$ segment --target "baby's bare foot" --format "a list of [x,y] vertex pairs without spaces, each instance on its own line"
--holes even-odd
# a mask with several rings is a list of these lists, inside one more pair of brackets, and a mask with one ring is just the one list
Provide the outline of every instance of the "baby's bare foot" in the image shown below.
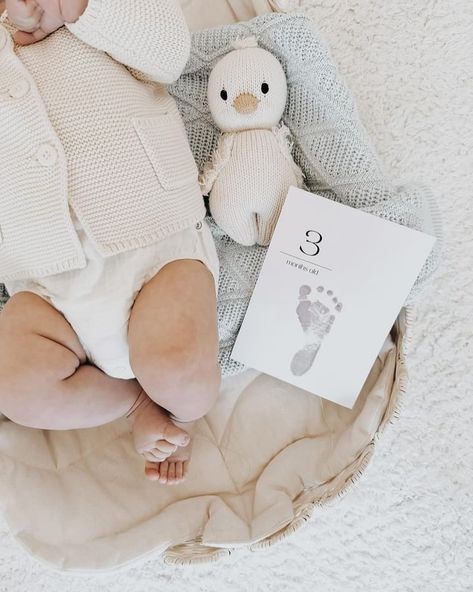
[[[185,479],[187,472],[192,449],[192,438],[187,445],[177,447],[175,451],[165,460],[161,462],[147,462],[145,471],[149,479],[157,480],[161,483],[170,485],[179,483]],[[180,422],[174,419],[171,421],[176,425],[176,429],[185,429],[188,434],[192,435],[193,428],[196,422]]]
[[[176,452],[182,447],[186,447],[190,441],[190,435],[184,430],[173,423],[166,412],[143,393],[130,415],[133,421],[133,435],[135,447],[138,453],[143,455],[146,461],[145,473],[148,478],[156,480],[156,468],[171,455]],[[177,475],[184,475],[184,467],[178,467]],[[174,475],[176,475],[176,466],[174,467]],[[173,481],[178,479],[173,476]],[[158,470],[158,478],[160,473]]]

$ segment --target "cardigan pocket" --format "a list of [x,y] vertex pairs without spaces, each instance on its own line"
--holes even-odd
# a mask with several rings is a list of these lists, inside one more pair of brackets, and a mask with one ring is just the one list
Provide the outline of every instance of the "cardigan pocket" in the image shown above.
[[164,190],[175,190],[198,182],[198,169],[191,151],[184,125],[178,112],[169,111],[160,115],[149,117],[138,117],[132,118],[132,122],[147,155]]

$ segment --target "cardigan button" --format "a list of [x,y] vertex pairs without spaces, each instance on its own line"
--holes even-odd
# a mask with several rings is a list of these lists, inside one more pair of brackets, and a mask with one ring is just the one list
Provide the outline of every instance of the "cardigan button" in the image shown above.
[[0,50],[2,50],[5,46],[7,42],[7,34],[4,28],[0,25]]
[[42,144],[38,149],[36,154],[36,158],[40,165],[48,167],[53,166],[57,161],[58,156],[57,152],[54,147],[49,144]]
[[15,99],[19,99],[27,95],[30,89],[30,82],[26,79],[20,79],[13,84],[10,88],[8,92],[9,96]]

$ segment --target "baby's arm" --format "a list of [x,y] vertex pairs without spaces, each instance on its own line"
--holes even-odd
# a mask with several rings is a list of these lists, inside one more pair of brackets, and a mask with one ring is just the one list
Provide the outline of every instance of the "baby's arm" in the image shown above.
[[84,42],[98,49],[106,52],[118,61],[149,76],[152,80],[167,84],[176,80],[184,68],[190,54],[190,34],[179,4],[177,0],[89,0],[87,9],[75,23],[65,23],[69,30]]
[[163,83],[171,83],[179,77],[188,59],[190,50],[190,35],[178,0],[6,0],[6,5],[10,19],[19,30],[15,33],[15,41],[22,45],[27,45],[41,40],[65,24],[71,32],[86,43],[109,54],[118,61],[143,73],[152,80]]

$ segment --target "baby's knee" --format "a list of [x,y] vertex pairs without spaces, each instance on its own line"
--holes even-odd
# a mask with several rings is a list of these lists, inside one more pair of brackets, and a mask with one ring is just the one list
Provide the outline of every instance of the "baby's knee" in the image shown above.
[[205,349],[188,345],[154,352],[150,351],[138,358],[130,357],[131,363],[138,379],[142,379],[149,383],[156,385],[156,389],[160,389],[166,391],[179,389],[183,391],[188,390],[189,386],[211,386],[220,381],[220,374],[216,356],[208,355]]
[[41,373],[34,368],[29,368],[17,366],[16,368],[6,368],[0,364],[0,413],[19,425],[36,428],[41,427],[42,418],[52,412],[57,413],[58,409],[57,402],[61,394],[62,380],[54,376],[48,376],[48,371],[43,369]]
[[67,349],[38,335],[17,333],[16,338],[12,335],[8,339],[8,332],[0,331],[0,350],[4,353],[0,358],[0,413],[16,423],[26,426],[35,427],[41,413],[45,410],[48,400],[55,397],[60,388],[62,381],[74,374],[80,363],[77,357]]
[[192,348],[184,346],[180,348],[158,353],[137,359],[131,359],[131,364],[137,378],[143,387],[154,400],[183,420],[189,421],[200,418],[207,413],[216,401],[220,387],[220,370],[216,356],[207,355],[203,349],[198,347]]
[[28,406],[27,402],[23,396],[21,390],[17,388],[14,380],[9,379],[5,380],[5,376],[0,375],[0,414],[3,415],[12,421],[20,425],[29,426],[34,419],[32,409]]
[[188,373],[184,372],[181,376],[181,380],[183,385],[180,391],[173,394],[168,402],[167,407],[172,413],[183,421],[190,421],[201,418],[209,412],[216,402],[220,390],[221,378],[221,373],[217,360],[201,359],[198,365],[191,366]]
[[[0,413],[4,415],[12,421],[21,425],[28,426],[34,418],[32,414],[38,410],[33,411],[33,407],[29,405],[30,393],[33,387],[33,382],[30,378],[29,374],[26,370],[22,372],[18,365],[4,364],[2,360],[0,363]],[[40,398],[40,392],[35,393]]]

